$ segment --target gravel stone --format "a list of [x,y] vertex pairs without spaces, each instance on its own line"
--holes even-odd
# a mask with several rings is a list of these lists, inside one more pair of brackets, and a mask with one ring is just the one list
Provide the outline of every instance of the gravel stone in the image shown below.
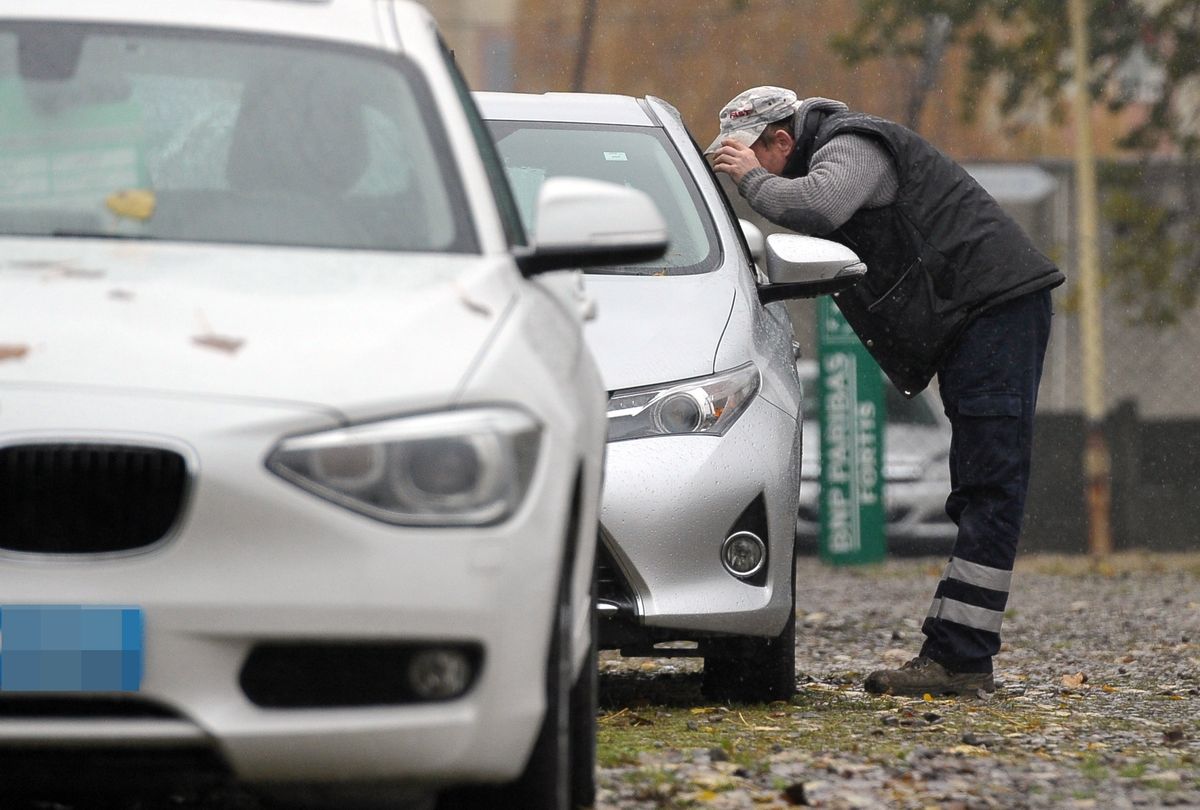
[[[638,798],[639,764],[607,764],[599,770],[597,810],[646,810],[665,807],[776,808],[807,806],[830,808],[1087,808],[1200,807],[1200,643],[1200,568],[1200,555],[1118,555],[1098,569],[1083,557],[1032,557],[1019,559],[1004,630],[1005,645],[995,662],[998,692],[929,703],[919,698],[871,697],[860,688],[865,674],[881,666],[895,666],[918,653],[921,621],[944,565],[944,559],[900,559],[865,568],[833,568],[807,557],[797,565],[797,697],[780,725],[775,753],[732,776],[728,790],[694,791],[716,763],[698,757],[670,774],[678,791],[670,797]],[[672,680],[683,688],[701,667],[696,659],[671,659],[672,673],[661,679],[651,667],[628,679],[632,667],[644,667],[646,659],[623,659],[607,653],[602,659],[602,702],[615,707],[637,699],[639,682],[646,688],[642,701],[689,705],[670,694]],[[844,700],[848,733],[835,745],[809,737],[824,713],[808,709],[813,694]],[[904,755],[880,756],[871,751],[898,739],[906,748]],[[857,718],[861,733],[849,731]],[[710,709],[696,696],[694,706]]]

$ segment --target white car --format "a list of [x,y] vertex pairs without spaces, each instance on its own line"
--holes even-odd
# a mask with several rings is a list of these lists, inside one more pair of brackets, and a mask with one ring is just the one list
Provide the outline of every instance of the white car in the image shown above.
[[275,795],[344,805],[371,798],[428,800],[446,786],[449,806],[562,808],[591,801],[595,693],[591,590],[605,427],[605,390],[581,336],[580,274],[545,271],[661,254],[667,231],[647,196],[570,178],[544,189],[535,238],[527,240],[489,138],[428,13],[404,0],[169,0],[0,0],[0,712],[0,792],[24,789],[85,794],[126,782],[234,780]]
[[[912,554],[947,554],[952,548],[958,530],[944,508],[950,492],[949,458],[951,443],[951,429],[938,396],[931,388],[912,398],[906,398],[886,378],[883,383],[885,395],[884,472],[885,534],[889,552]],[[812,552],[818,549],[820,532],[820,424],[817,413],[818,367],[814,360],[797,360],[797,371],[806,393],[804,439],[806,450],[802,466],[802,487],[797,519],[797,545],[800,550]]]
[[[589,270],[587,286],[599,310],[585,333],[611,393],[599,589],[601,645],[632,655],[703,657],[703,690],[710,698],[749,701],[785,700],[795,692],[795,596],[793,544],[801,458],[801,392],[794,365],[793,330],[781,298],[828,292],[852,282],[863,267],[849,250],[833,243],[794,235],[774,235],[769,256],[758,233],[753,249],[674,107],[660,99],[597,94],[476,94],[528,223],[536,222],[535,199],[543,184],[563,176],[584,176],[642,190],[651,195],[670,228],[671,248],[661,260]],[[772,281],[809,275],[811,281],[783,289],[758,276],[755,258],[763,258]],[[833,283],[816,270],[847,273]]]

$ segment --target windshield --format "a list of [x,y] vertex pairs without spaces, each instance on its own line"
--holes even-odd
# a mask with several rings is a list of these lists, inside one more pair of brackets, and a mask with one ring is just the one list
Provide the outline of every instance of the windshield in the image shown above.
[[0,27],[0,235],[85,236],[419,251],[472,251],[475,244],[462,195],[429,94],[417,71],[406,62],[365,51],[302,41],[154,29],[21,22]]
[[565,124],[558,123],[494,121],[490,123],[527,232],[534,233],[537,194],[547,178],[561,176],[580,177],[606,181],[638,189],[650,195],[667,224],[670,246],[664,258],[632,266],[589,269],[589,273],[653,275],[691,274],[711,271],[718,266],[720,255],[711,221],[694,182],[663,131],[648,127]]

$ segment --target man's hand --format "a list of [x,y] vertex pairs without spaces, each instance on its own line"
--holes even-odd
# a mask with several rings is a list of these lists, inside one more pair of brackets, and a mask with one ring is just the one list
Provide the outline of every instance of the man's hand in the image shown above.
[[710,160],[715,171],[728,174],[735,184],[739,183],[746,173],[761,166],[756,154],[751,148],[731,139],[722,140],[722,146],[710,155]]

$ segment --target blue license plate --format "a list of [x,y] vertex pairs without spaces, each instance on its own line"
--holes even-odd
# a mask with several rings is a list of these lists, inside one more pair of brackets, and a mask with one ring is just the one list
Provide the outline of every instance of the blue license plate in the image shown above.
[[137,691],[140,687],[143,669],[143,617],[141,608],[122,606],[62,605],[0,605],[0,692],[58,692]]

